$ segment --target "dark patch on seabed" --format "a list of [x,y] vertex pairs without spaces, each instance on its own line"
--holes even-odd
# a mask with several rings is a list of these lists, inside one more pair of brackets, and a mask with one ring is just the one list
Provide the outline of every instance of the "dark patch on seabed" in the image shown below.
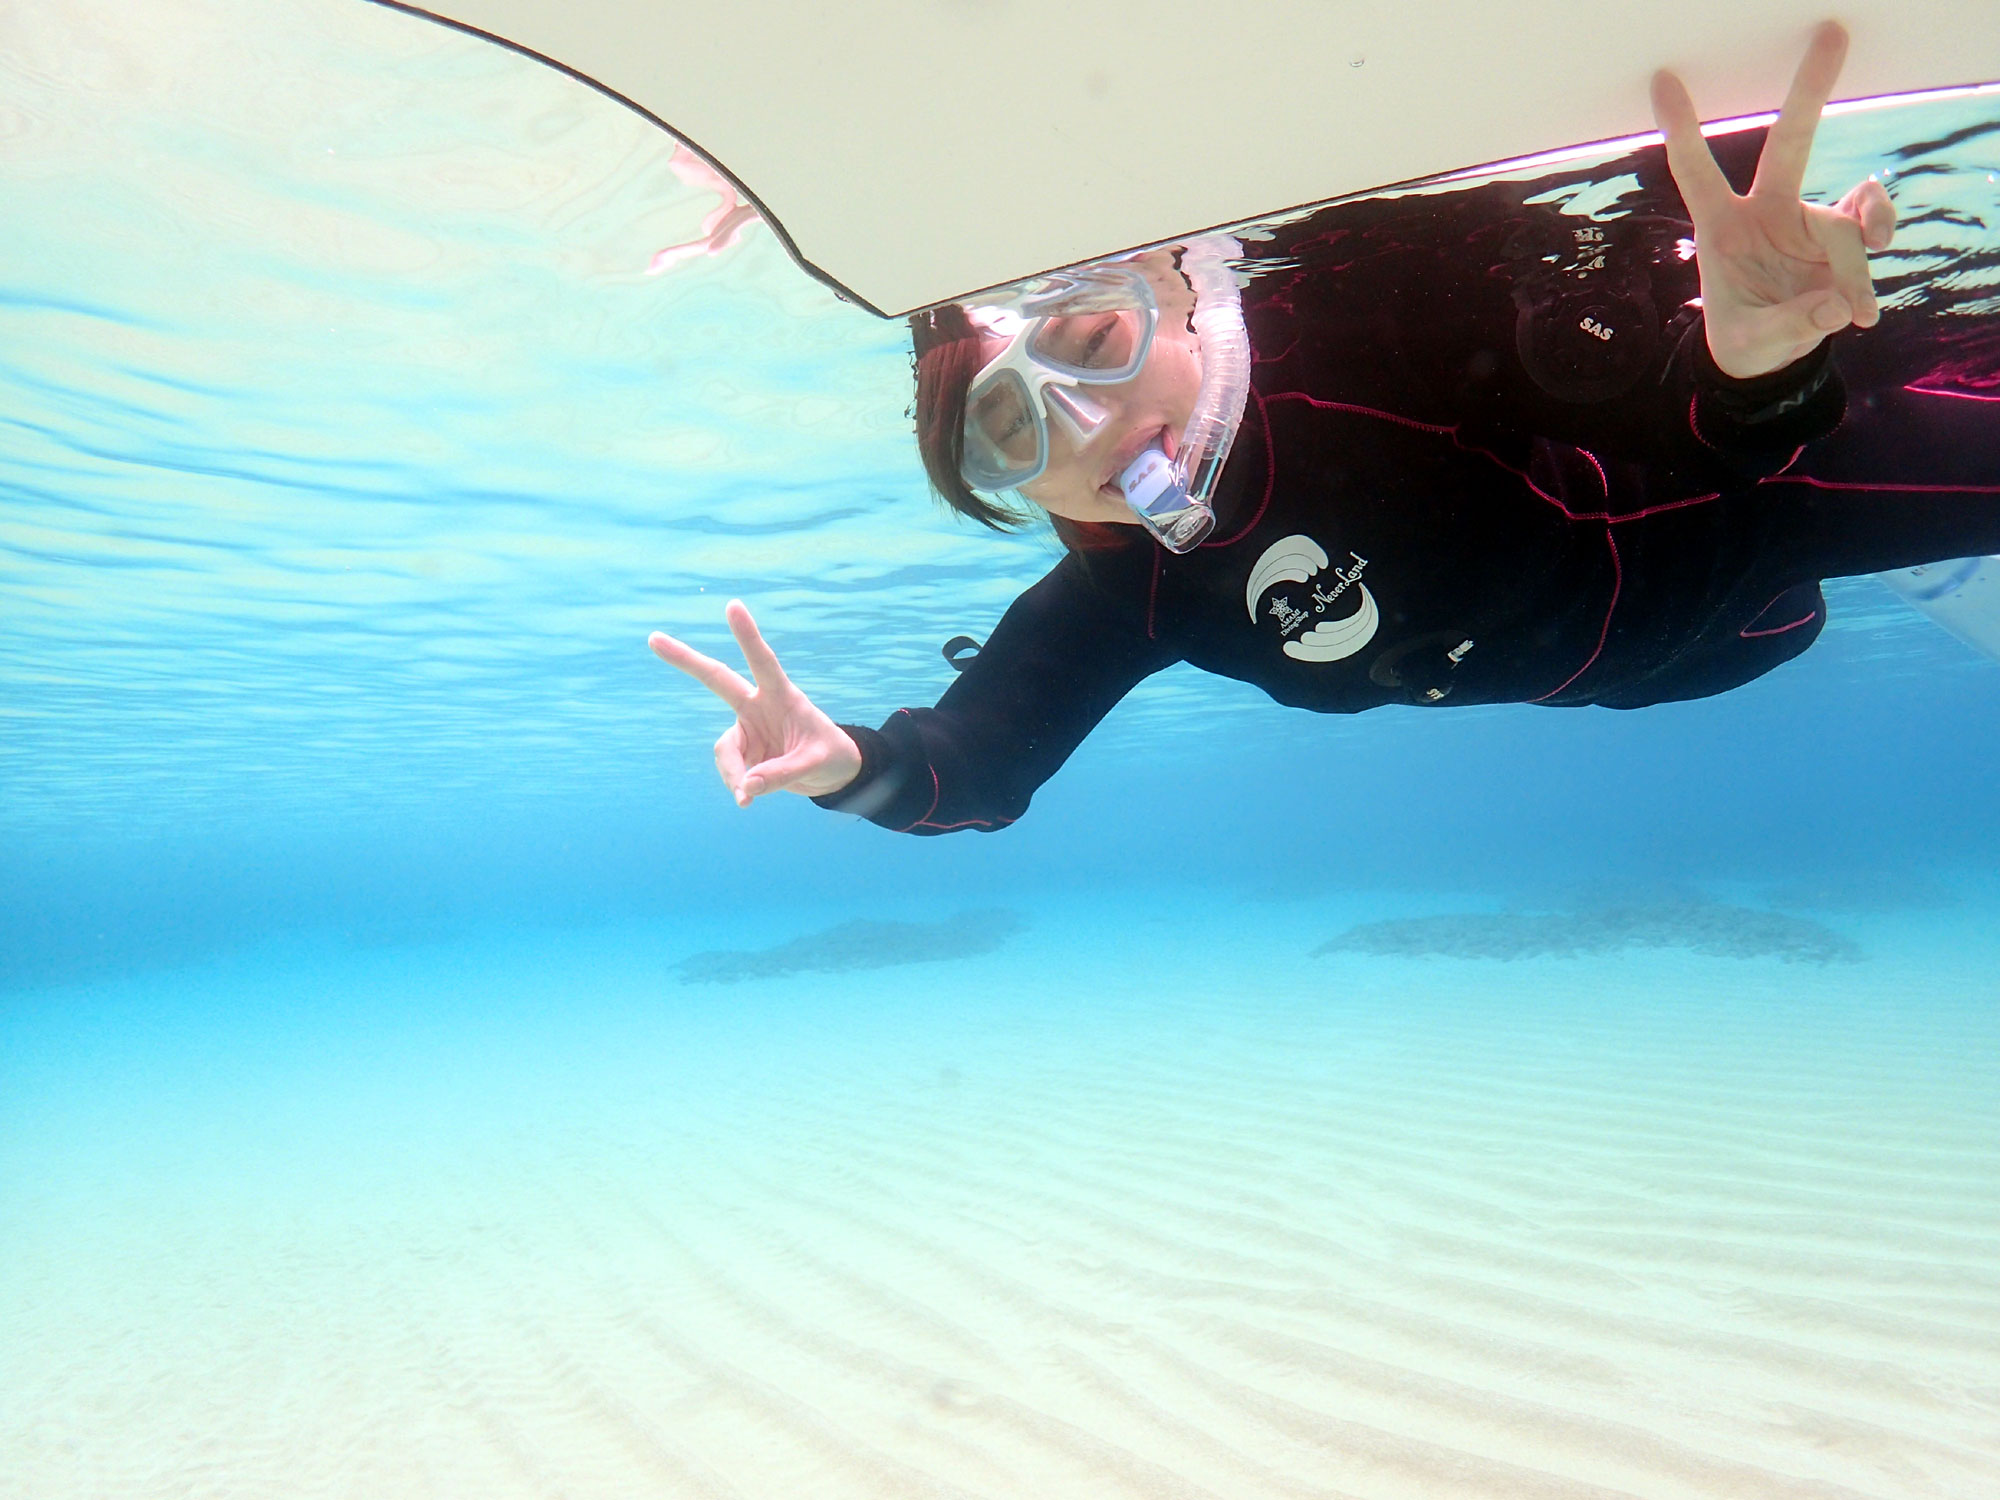
[[934,922],[851,921],[766,949],[705,951],[682,960],[676,965],[683,983],[730,983],[811,972],[838,973],[973,957],[994,951],[1026,925],[1018,913],[1006,910],[966,911],[946,920]]
[[1702,900],[1681,900],[1647,905],[1607,906],[1591,910],[1554,913],[1458,914],[1386,920],[1359,925],[1313,949],[1314,956],[1345,952],[1390,956],[1512,960],[1536,957],[1573,957],[1636,948],[1679,948],[1710,956],[1741,959],[1768,958],[1815,964],[1858,961],[1864,956],[1857,943],[1815,921],[1790,914]]

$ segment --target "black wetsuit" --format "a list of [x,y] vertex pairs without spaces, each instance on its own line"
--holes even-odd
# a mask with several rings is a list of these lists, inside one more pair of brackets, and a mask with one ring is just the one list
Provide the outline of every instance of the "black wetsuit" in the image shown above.
[[1640,215],[1600,226],[1492,196],[1402,203],[1395,234],[1349,225],[1315,240],[1264,247],[1287,258],[1244,294],[1255,359],[1252,397],[1219,489],[1213,539],[1184,557],[1167,553],[1133,527],[1127,544],[1064,559],[1012,606],[935,708],[903,709],[877,731],[850,726],[865,762],[852,786],[819,802],[901,831],[929,834],[1008,825],[1104,715],[1143,678],[1179,661],[1257,685],[1283,704],[1341,714],[1393,703],[1448,706],[1504,702],[1630,708],[1728,691],[1803,652],[1825,623],[1819,580],[2000,550],[2000,404],[1953,399],[1879,368],[1860,333],[1756,382],[1729,381],[1707,357],[1690,264],[1672,248],[1686,225]]

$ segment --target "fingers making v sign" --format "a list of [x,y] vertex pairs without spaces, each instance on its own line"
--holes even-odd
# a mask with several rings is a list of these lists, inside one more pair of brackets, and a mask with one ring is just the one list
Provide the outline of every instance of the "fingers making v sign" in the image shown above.
[[742,601],[731,600],[724,616],[752,673],[753,681],[663,632],[652,633],[648,643],[657,655],[707,687],[735,713],[736,721],[716,740],[716,769],[740,806],[747,807],[756,797],[781,789],[821,797],[849,785],[861,767],[861,755],[853,740],[792,683]]
[[1801,191],[1815,131],[1845,59],[1848,36],[1837,22],[1817,27],[1777,119],[1770,127],[1749,194],[1736,194],[1710,152],[1688,90],[1672,72],[1656,73],[1651,87],[1654,115],[1665,138],[1669,166],[1693,220],[1707,343],[1717,366],[1729,376],[1746,379],[1784,367],[1809,353],[1828,335],[1848,326],[1870,327],[1879,316],[1866,255],[1890,245],[1896,212],[1881,182],[1867,178],[1832,207],[1803,201]]

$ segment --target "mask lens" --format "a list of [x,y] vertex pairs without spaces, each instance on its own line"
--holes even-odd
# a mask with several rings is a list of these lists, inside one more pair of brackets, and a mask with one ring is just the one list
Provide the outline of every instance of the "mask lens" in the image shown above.
[[1131,379],[1144,367],[1157,318],[1157,305],[1144,278],[1128,267],[1099,266],[1042,277],[968,310],[985,332],[1009,341],[967,393],[962,474],[973,488],[1008,489],[1030,482],[1045,470],[1049,455],[1049,431],[1043,410],[1061,415],[1078,443],[1087,441],[1104,419],[1103,412],[1077,389],[1062,391],[1064,386],[1117,384]]
[[1084,312],[1049,318],[1040,325],[1032,341],[1033,354],[1043,364],[1098,382],[1108,383],[1127,379],[1136,374],[1141,362],[1141,316],[1133,309]]
[[987,484],[1002,481],[1010,484],[1040,469],[1046,458],[1044,428],[1031,406],[1031,395],[1017,371],[1003,370],[969,393],[965,423],[965,448],[968,473],[982,476]]

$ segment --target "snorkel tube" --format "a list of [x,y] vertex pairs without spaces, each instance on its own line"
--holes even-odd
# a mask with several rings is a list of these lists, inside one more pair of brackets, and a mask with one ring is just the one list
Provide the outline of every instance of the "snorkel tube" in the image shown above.
[[1227,261],[1242,250],[1240,242],[1227,235],[1210,235],[1186,243],[1179,264],[1197,298],[1192,321],[1199,345],[1202,376],[1194,408],[1171,461],[1157,444],[1141,453],[1119,476],[1119,485],[1136,518],[1166,549],[1177,554],[1193,550],[1214,530],[1215,517],[1210,500],[1246,408],[1251,360],[1238,283]]

